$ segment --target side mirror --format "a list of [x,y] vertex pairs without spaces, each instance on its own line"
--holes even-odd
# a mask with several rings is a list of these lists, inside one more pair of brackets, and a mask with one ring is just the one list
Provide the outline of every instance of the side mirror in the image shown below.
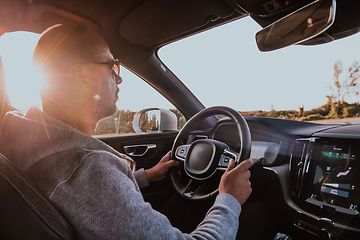
[[333,23],[335,19],[336,0],[317,0],[269,25],[256,34],[256,40],[260,51],[270,51],[279,49],[284,47],[303,42],[317,36],[327,30]]
[[138,112],[134,115],[133,124],[133,128],[136,133],[155,133],[173,131],[177,131],[177,116],[172,112],[168,110],[157,108],[148,108]]

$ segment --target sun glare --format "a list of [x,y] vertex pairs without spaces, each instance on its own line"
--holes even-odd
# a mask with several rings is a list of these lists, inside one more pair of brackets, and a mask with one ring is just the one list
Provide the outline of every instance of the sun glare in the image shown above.
[[31,62],[33,52],[40,35],[38,34],[27,32],[15,32],[13,33],[7,33],[0,37],[0,52],[4,70],[6,89],[8,95],[12,106],[25,113],[31,106],[37,106],[41,107],[41,102],[39,92],[43,85],[43,81],[40,72],[33,67]]

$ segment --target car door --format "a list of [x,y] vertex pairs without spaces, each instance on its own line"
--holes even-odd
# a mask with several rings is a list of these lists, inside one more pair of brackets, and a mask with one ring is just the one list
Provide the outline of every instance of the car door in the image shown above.
[[[178,132],[173,132],[169,133],[143,134],[112,136],[111,137],[105,136],[96,137],[118,151],[126,154],[132,158],[136,163],[136,169],[140,169],[142,168],[147,169],[156,165],[167,152],[171,150],[172,144]],[[140,189],[146,202],[150,202],[154,208],[159,206],[170,197],[173,191],[169,178],[158,182],[151,183],[149,187]]]
[[[117,104],[118,110],[114,115],[100,121],[97,126],[94,132],[94,137],[104,142],[118,151],[127,155],[133,159],[136,163],[136,169],[147,169],[156,165],[167,152],[171,150],[172,145],[177,134],[177,131],[163,132],[153,131],[149,133],[135,133],[133,126],[133,119],[136,112],[144,108],[155,107],[161,107],[167,110],[169,109],[177,114],[179,120],[184,123],[185,119],[178,110],[174,107],[154,89],[148,85],[141,79],[126,69],[122,68],[122,77],[124,81],[120,86],[119,100]],[[174,193],[171,183],[168,178],[159,182],[152,182],[148,188],[141,188],[145,201],[150,202],[154,208],[158,207]],[[136,89],[136,95],[130,89]],[[179,123],[179,128],[182,126]]]

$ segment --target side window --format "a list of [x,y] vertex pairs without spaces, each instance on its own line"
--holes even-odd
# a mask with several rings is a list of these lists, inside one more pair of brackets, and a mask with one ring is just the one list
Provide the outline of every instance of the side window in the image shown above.
[[[133,128],[133,120],[136,113],[141,110],[154,107],[169,110],[177,116],[177,129],[180,130],[186,121],[185,117],[166,99],[154,89],[139,77],[130,71],[122,67],[121,68],[121,77],[123,78],[123,82],[119,86],[120,91],[119,94],[119,99],[116,105],[118,109],[114,115],[103,119],[99,121],[93,135],[113,135],[136,134],[135,130]],[[157,130],[159,122],[155,119],[159,116],[155,114],[151,115],[151,110],[147,117],[148,121],[146,124],[146,128],[151,130],[145,132],[152,132],[152,130]]]
[[[28,32],[12,32],[0,36],[0,54],[4,70],[5,82],[5,90],[3,82],[0,86],[0,95],[4,97],[5,91],[12,106],[19,110],[24,114],[33,106],[37,106],[41,109],[41,100],[39,95],[39,91],[43,85],[42,79],[33,68],[31,63],[33,51],[40,36],[39,34]],[[119,86],[119,99],[117,103],[117,111],[113,116],[100,120],[94,132],[94,135],[108,135],[135,134],[133,127],[133,119],[136,112],[148,108],[160,108],[172,111],[176,114],[178,122],[178,130],[182,127],[186,120],[178,110],[166,99],[154,89],[140,78],[133,73],[122,67],[121,68],[121,75],[124,81]],[[151,132],[158,127],[158,123],[150,113],[148,117],[149,122],[145,127],[150,130],[144,132]],[[21,71],[19,71],[19,56],[21,56]]]
[[[42,86],[42,79],[32,66],[32,55],[37,42],[40,36],[39,34],[28,32],[14,32],[3,34],[0,38],[0,53],[2,62],[5,85],[5,89],[1,89],[4,93],[6,92],[8,99],[12,106],[25,114],[30,107],[35,106],[41,107],[41,102],[39,94],[39,91]],[[4,88],[4,84],[0,87]]]

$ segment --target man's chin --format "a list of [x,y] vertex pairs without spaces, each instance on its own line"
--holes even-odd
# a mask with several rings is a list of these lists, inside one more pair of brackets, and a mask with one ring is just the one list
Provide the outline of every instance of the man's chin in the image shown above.
[[104,115],[102,118],[103,120],[103,118],[107,118],[112,116],[116,113],[117,113],[118,110],[115,104],[113,107],[108,109],[108,110]]

